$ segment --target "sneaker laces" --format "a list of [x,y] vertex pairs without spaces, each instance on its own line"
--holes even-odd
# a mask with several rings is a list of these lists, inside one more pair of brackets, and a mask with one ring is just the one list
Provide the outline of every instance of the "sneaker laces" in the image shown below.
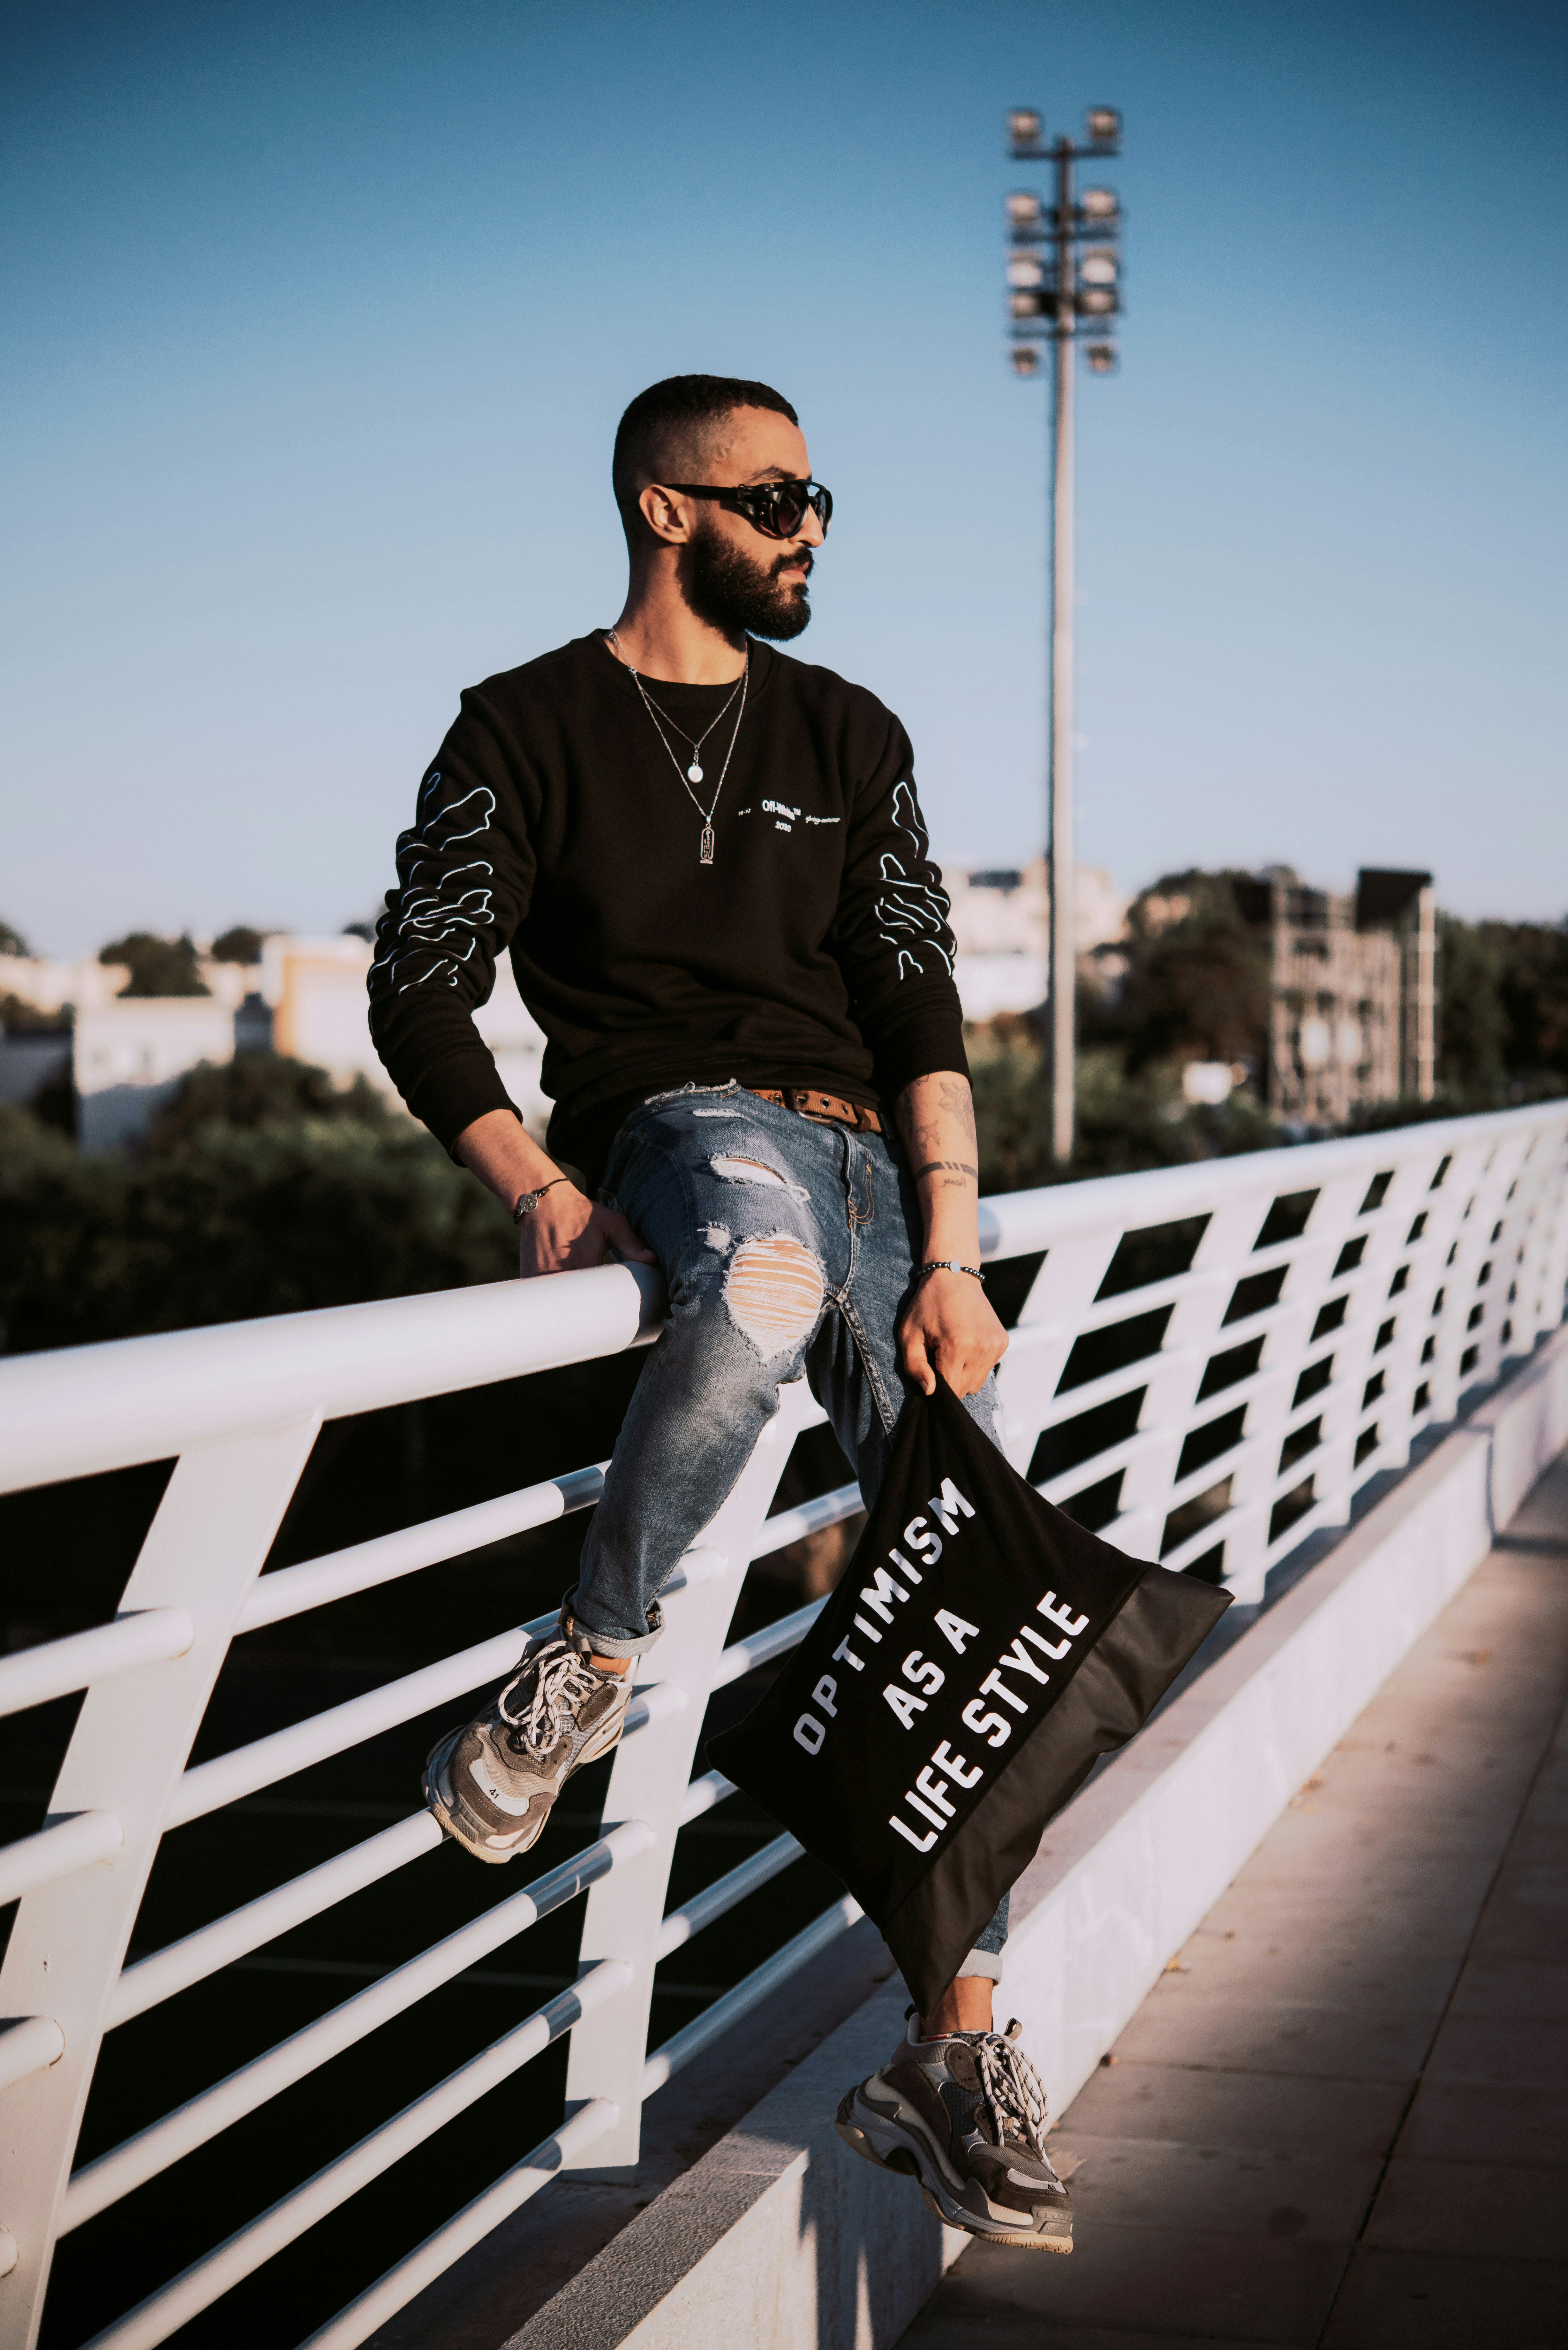
[[[575,1710],[591,1695],[603,1679],[572,1647],[552,1642],[524,1664],[500,1691],[497,1700],[497,1716],[523,1744],[538,1753],[552,1742],[560,1724],[571,1719]],[[508,1700],[532,1671],[535,1676],[533,1695],[521,1713],[511,1711]]]
[[1017,2134],[1033,2155],[1050,2168],[1044,2137],[1047,2109],[1044,2089],[1018,2037],[1021,2028],[1015,2019],[1005,2036],[993,2032],[976,2035],[972,2043],[982,2092],[1001,2145],[1004,2145],[1010,2129]]

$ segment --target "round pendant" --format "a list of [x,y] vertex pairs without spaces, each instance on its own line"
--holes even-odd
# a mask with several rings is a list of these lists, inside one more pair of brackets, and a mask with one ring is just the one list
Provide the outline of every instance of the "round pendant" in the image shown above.
[[701,764],[694,760],[687,771],[689,780],[693,783],[701,783],[703,779],[704,772]]

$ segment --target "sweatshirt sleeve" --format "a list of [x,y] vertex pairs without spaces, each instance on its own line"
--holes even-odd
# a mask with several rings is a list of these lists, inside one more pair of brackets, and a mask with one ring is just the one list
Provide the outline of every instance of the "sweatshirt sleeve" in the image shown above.
[[930,851],[913,777],[913,751],[901,725],[884,712],[888,733],[871,773],[857,791],[850,817],[845,875],[831,944],[847,985],[853,1014],[876,1059],[879,1089],[890,1104],[914,1078],[940,1070],[968,1075],[960,1000],[953,977],[955,941],[947,920],[950,903]]
[[414,825],[399,837],[396,854],[399,887],[388,892],[368,981],[371,1035],[382,1061],[410,1110],[451,1150],[459,1134],[475,1119],[498,1107],[516,1112],[472,1015],[492,994],[497,955],[505,951],[527,910],[535,867],[517,780],[517,763],[497,713],[479,691],[462,694],[461,711],[420,787]]

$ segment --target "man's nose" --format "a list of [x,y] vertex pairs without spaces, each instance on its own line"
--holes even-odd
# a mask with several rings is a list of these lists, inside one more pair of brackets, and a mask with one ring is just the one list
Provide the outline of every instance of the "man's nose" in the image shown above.
[[810,548],[818,547],[825,543],[826,533],[814,509],[808,508],[799,529],[795,535],[795,544]]

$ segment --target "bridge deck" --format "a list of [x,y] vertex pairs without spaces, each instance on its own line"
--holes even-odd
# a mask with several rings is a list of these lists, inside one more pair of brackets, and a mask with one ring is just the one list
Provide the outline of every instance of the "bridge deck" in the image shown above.
[[1323,2350],[1472,2350],[1475,2344],[1560,2345],[1568,2296],[1568,1459],[1542,1480],[1472,1580],[1394,1675],[1197,1931],[1059,2125],[1054,2143],[1077,2159],[1078,2248],[1070,2261],[972,2247],[902,2339],[909,2350],[1133,2350],[1181,2343],[1323,2345]]

